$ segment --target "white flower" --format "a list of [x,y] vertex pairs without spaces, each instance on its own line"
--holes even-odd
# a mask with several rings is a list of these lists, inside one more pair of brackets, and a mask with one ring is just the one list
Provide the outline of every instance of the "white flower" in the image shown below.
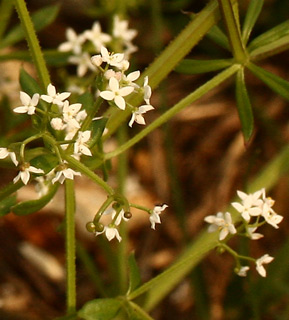
[[218,230],[220,231],[219,236],[219,240],[221,241],[225,239],[229,233],[234,234],[238,231],[236,229],[232,221],[231,215],[228,211],[224,214],[221,212],[219,212],[215,215],[206,216],[204,220],[212,225],[208,227],[208,232],[214,232]]
[[277,229],[279,228],[278,224],[283,220],[283,217],[282,216],[277,214],[272,208],[275,202],[272,198],[268,197],[266,197],[265,193],[265,189],[261,189],[264,191],[262,193],[263,203],[261,207],[262,211],[262,215],[267,223],[271,225],[275,228]]
[[20,94],[20,99],[23,105],[15,108],[12,110],[17,113],[26,113],[29,115],[35,114],[35,110],[37,105],[39,101],[39,95],[40,94],[36,93],[30,99],[30,96],[26,93],[21,91]]
[[[60,170],[57,170],[56,173],[55,177],[52,180],[53,185],[57,181],[62,184],[64,183],[65,179],[69,179],[73,180],[74,178],[74,176],[81,176],[81,173],[76,171],[75,171],[67,166],[67,163],[62,163],[59,167]],[[55,172],[55,168],[51,171]]]
[[274,258],[270,256],[267,253],[260,258],[256,260],[256,269],[259,274],[263,277],[266,277],[266,271],[263,265],[263,264],[267,264],[271,262]]
[[119,87],[119,83],[116,78],[112,77],[109,81],[109,85],[108,86],[109,90],[107,90],[100,92],[100,95],[103,99],[108,100],[114,100],[114,103],[122,110],[124,110],[126,105],[125,100],[123,97],[128,95],[133,92],[134,88],[130,86],[128,86],[121,88]]
[[251,216],[258,216],[262,214],[261,206],[264,202],[260,199],[261,193],[262,195],[263,190],[260,190],[252,194],[247,194],[241,191],[237,191],[238,196],[239,196],[242,201],[242,203],[237,202],[233,202],[232,205],[236,210],[240,212],[244,220],[248,222],[250,220]]
[[25,164],[21,165],[20,171],[17,176],[13,179],[13,182],[16,183],[20,178],[26,186],[30,178],[30,173],[44,173],[44,171],[43,170],[32,166],[28,163],[23,163]]
[[91,61],[94,66],[99,67],[103,62],[102,56],[100,55],[94,55],[91,57]]
[[91,59],[90,55],[86,52],[83,53],[75,56],[73,56],[69,57],[68,61],[73,64],[77,65],[77,74],[79,77],[83,77],[87,72],[89,68],[91,71],[95,71],[95,67],[92,62]]
[[129,123],[129,125],[131,128],[134,122],[135,122],[139,124],[145,125],[145,120],[143,116],[146,112],[154,109],[155,108],[150,105],[141,105],[136,111],[132,113],[132,116]]
[[41,95],[41,99],[49,103],[52,103],[62,107],[64,102],[71,94],[70,92],[57,93],[56,90],[55,86],[54,86],[51,84],[49,84],[47,88],[47,91],[48,95]]
[[243,266],[236,272],[237,274],[238,275],[242,277],[246,277],[247,275],[247,273],[250,268],[249,266]]
[[279,228],[278,224],[283,220],[283,216],[279,215],[266,203],[264,203],[263,206],[262,215],[268,224],[272,225],[273,227],[277,229]]
[[106,47],[102,46],[101,49],[101,51],[102,61],[107,63],[108,64],[116,67],[121,66],[120,64],[124,58],[124,54],[122,53],[117,53],[115,54],[109,53]]
[[137,35],[137,31],[133,29],[128,29],[128,21],[126,20],[121,20],[117,14],[114,18],[113,31],[113,35],[114,37],[123,39],[125,42],[129,42]]
[[3,159],[9,156],[12,161],[16,167],[17,165],[18,167],[18,162],[16,158],[16,154],[15,153],[10,151],[6,148],[0,148],[0,159]]
[[152,92],[151,88],[148,84],[148,77],[147,75],[144,79],[144,83],[143,87],[144,93],[144,101],[147,103],[145,104],[150,104],[150,99]]
[[76,54],[80,54],[82,50],[82,44],[84,43],[85,39],[86,38],[82,35],[77,35],[75,31],[71,28],[68,28],[66,31],[66,37],[68,41],[61,44],[58,48],[59,50],[63,52],[72,51]]
[[151,223],[151,228],[154,229],[155,229],[155,224],[157,223],[161,223],[160,216],[160,214],[169,206],[165,204],[162,205],[159,205],[155,206],[150,215],[149,219]]
[[61,130],[65,129],[66,125],[64,124],[62,119],[57,117],[52,119],[51,119],[50,123],[51,127],[55,130]]
[[79,112],[82,106],[80,103],[77,103],[69,105],[69,101],[65,101],[63,105],[63,120],[67,125],[68,126],[67,129],[68,132],[75,131],[75,129],[81,128],[79,122],[77,118]]
[[40,198],[46,195],[49,191],[49,186],[51,182],[50,182],[49,178],[47,179],[44,178],[46,177],[40,176],[38,177],[36,177],[35,180],[38,183],[35,186],[35,190]]
[[120,235],[119,234],[118,229],[113,226],[114,225],[110,225],[108,226],[104,226],[104,227],[103,231],[99,232],[95,232],[95,236],[97,236],[103,233],[105,233],[105,235],[109,241],[110,241],[116,237],[119,242],[121,242],[122,239]]
[[247,230],[247,231],[249,238],[253,240],[257,240],[265,236],[262,235],[264,234],[256,233],[255,232],[257,228],[258,227],[249,227]]
[[138,85],[133,82],[135,81],[139,78],[140,74],[140,71],[137,70],[137,71],[132,72],[127,75],[122,74],[122,81],[127,85],[133,86],[137,88],[139,87]]
[[91,131],[88,130],[83,132],[81,131],[79,131],[77,140],[76,141],[74,144],[74,153],[76,154],[80,153],[88,156],[92,156],[92,154],[87,145],[86,146],[86,142],[90,139],[91,135]]
[[97,51],[100,51],[101,47],[111,41],[111,36],[105,33],[102,33],[101,31],[101,27],[99,23],[100,22],[95,22],[91,30],[87,30],[84,32],[84,36],[93,43]]

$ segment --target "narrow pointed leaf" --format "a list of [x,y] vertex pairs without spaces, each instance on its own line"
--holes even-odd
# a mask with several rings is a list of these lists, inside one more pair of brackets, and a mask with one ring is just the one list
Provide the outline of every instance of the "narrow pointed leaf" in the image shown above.
[[252,53],[255,50],[262,47],[272,44],[277,41],[289,35],[289,20],[286,20],[286,21],[278,25],[264,33],[259,36],[250,42],[249,46],[248,47],[248,51]]
[[269,87],[275,92],[280,95],[287,100],[289,100],[289,82],[274,74],[264,69],[259,67],[252,63],[251,62],[248,66],[249,70],[257,77],[261,80]]
[[230,59],[208,60],[199,60],[189,59],[185,59],[176,67],[175,71],[180,73],[187,74],[197,74],[209,72],[218,70],[223,69],[232,65],[232,61]]
[[214,25],[209,31],[206,36],[217,44],[225,49],[230,51],[230,44],[228,39],[225,33],[216,25]]
[[262,60],[269,57],[280,53],[289,49],[289,35],[286,35],[286,36],[259,47],[255,49],[250,52],[250,58],[255,61],[258,60]]
[[134,253],[132,253],[129,257],[128,261],[129,267],[129,288],[128,293],[132,292],[134,290],[140,285],[141,281],[140,271],[136,262]]
[[251,0],[246,14],[242,30],[242,34],[243,44],[247,44],[249,38],[253,28],[260,13],[262,9],[264,2],[264,0]]
[[237,73],[236,78],[236,97],[237,107],[241,124],[243,135],[246,143],[249,140],[252,134],[254,125],[253,114],[251,105],[247,90],[246,88],[244,76],[244,69],[240,69]]
[[[34,25],[36,31],[40,31],[41,30],[52,23],[55,19],[59,11],[59,6],[55,5],[51,6],[48,6],[39,10],[35,13],[31,15],[31,18]],[[24,39],[25,35],[21,25],[18,25],[12,29],[1,42],[0,44],[0,48],[4,48],[5,47],[10,46]]]
[[23,91],[27,93],[27,94],[31,96],[35,93],[41,93],[41,89],[40,87],[34,78],[27,73],[25,69],[21,68],[20,71],[20,77],[19,79],[22,90]]
[[38,211],[44,207],[51,201],[59,187],[59,184],[54,184],[56,185],[51,185],[47,194],[38,199],[34,200],[24,201],[19,203],[15,205],[11,208],[11,211],[17,215],[26,215],[34,213]]

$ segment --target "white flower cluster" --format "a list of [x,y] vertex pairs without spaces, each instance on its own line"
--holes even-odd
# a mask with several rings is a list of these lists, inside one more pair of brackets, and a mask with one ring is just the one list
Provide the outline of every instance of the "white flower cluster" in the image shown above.
[[[135,71],[126,75],[125,72],[129,66],[129,62],[124,59],[124,54],[118,53],[115,54],[108,52],[107,48],[101,46],[101,54],[93,56],[91,59],[93,64],[103,71],[104,78],[103,81],[105,83],[105,90],[99,92],[100,97],[108,101],[112,101],[120,109],[125,111],[127,104],[125,97],[129,95],[133,92],[142,93],[145,104],[137,108],[130,106],[132,109],[132,116],[129,122],[130,127],[136,122],[143,125],[145,124],[145,120],[143,116],[146,112],[154,109],[150,102],[151,92],[151,88],[148,83],[148,77],[145,77],[143,86],[141,87],[134,82],[140,77],[140,71]],[[107,65],[103,68],[101,67],[104,62]]]
[[[136,30],[128,29],[128,20],[122,20],[115,15],[112,32],[112,36],[102,32],[99,22],[95,22],[91,30],[86,30],[78,36],[73,29],[69,28],[66,34],[68,40],[59,46],[59,51],[70,52],[74,54],[69,57],[69,61],[77,66],[77,76],[82,77],[90,70],[97,72],[102,75],[104,85],[103,90],[99,90],[99,95],[105,100],[113,102],[118,108],[122,110],[126,109],[127,103],[125,98],[133,92],[142,92],[145,103],[139,107],[131,107],[132,114],[129,124],[131,128],[134,122],[144,125],[145,123],[144,114],[149,111],[154,109],[150,103],[151,89],[148,83],[148,76],[144,80],[143,88],[134,82],[139,78],[141,72],[137,71],[132,72],[127,75],[125,73],[128,69],[130,64],[128,60],[131,53],[136,52],[136,47],[131,42],[137,34]],[[97,54],[91,57],[86,50],[86,46],[87,41],[92,43]],[[122,53],[112,53],[106,48],[111,44],[117,44],[118,49],[122,50]],[[102,67],[104,63],[106,67]]]
[[66,32],[67,41],[61,44],[58,49],[63,52],[72,52],[73,55],[69,57],[69,62],[73,64],[77,65],[77,73],[79,77],[84,76],[88,70],[95,71],[95,66],[91,63],[90,56],[86,48],[90,43],[93,45],[96,52],[100,52],[102,46],[108,46],[111,44],[117,44],[119,49],[123,52],[126,59],[128,59],[132,53],[136,51],[138,48],[131,43],[137,34],[136,30],[128,28],[128,21],[120,19],[119,16],[115,16],[113,21],[112,36],[106,33],[102,32],[99,22],[95,22],[90,30],[85,30],[82,34],[77,34],[72,28],[68,28]]
[[[222,241],[226,239],[229,234],[233,235],[236,234],[244,235],[252,240],[258,240],[264,236],[260,233],[255,232],[257,228],[265,223],[269,224],[275,228],[279,228],[278,224],[283,220],[283,217],[275,212],[272,208],[275,202],[271,197],[266,197],[266,193],[264,187],[262,189],[250,194],[247,194],[241,191],[236,191],[240,200],[239,202],[232,202],[232,206],[241,214],[241,223],[234,224],[230,213],[228,212],[223,213],[219,212],[215,215],[211,215],[204,218],[205,222],[210,223],[208,230],[208,232],[212,232],[219,231],[219,240]],[[266,271],[263,265],[271,262],[274,258],[266,254],[255,261],[256,265],[256,269],[261,276],[266,277]],[[238,253],[237,255],[231,248],[230,251],[235,257],[237,261],[237,266],[236,271],[239,276],[245,276],[250,267],[246,266],[240,266]],[[221,243],[220,246],[226,249],[226,246]],[[246,259],[243,256],[242,259]],[[247,259],[251,261],[251,258]]]

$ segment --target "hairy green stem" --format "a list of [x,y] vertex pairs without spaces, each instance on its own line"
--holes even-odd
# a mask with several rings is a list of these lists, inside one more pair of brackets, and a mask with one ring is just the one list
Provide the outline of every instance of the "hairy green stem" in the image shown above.
[[67,295],[67,315],[72,314],[76,312],[76,280],[75,249],[76,251],[75,244],[75,200],[74,185],[74,181],[70,179],[66,179],[65,184],[65,232],[66,254],[66,261],[67,279],[66,277],[67,285],[66,293]]
[[14,0],[15,6],[20,20],[23,28],[33,61],[36,67],[38,76],[41,82],[42,88],[45,89],[51,81],[47,67],[37,38],[35,30],[24,0]]
[[234,11],[233,5],[233,1],[231,0],[218,0],[220,8],[226,27],[228,36],[230,41],[232,52],[236,62],[238,63],[242,63],[242,64],[246,63],[247,57],[247,55],[245,49],[243,45],[240,31],[239,26],[238,16],[237,15]]
[[238,64],[236,64],[223,71],[200,87],[183,99],[170,109],[163,114],[153,122],[132,138],[122,145],[115,150],[106,154],[103,159],[108,160],[118,155],[127,150],[146,136],[158,127],[165,123],[169,120],[176,114],[183,109],[188,106],[211,90],[231,76],[239,70],[241,66]]

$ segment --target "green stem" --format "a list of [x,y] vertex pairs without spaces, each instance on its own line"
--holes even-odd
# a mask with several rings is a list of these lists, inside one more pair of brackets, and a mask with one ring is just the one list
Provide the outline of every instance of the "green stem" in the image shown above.
[[127,150],[146,136],[158,127],[165,123],[175,115],[183,109],[188,106],[211,90],[231,76],[239,70],[241,66],[238,64],[236,64],[223,71],[193,92],[179,102],[173,107],[167,111],[131,139],[113,151],[108,153],[104,157],[104,159],[107,160],[112,158]]
[[81,172],[92,180],[100,186],[110,195],[114,195],[114,190],[103,180],[96,174],[92,171],[86,166],[79,161],[72,157],[73,156],[68,155],[63,152],[61,156],[64,159],[73,167]]
[[[122,238],[122,240],[117,246],[118,274],[118,279],[119,289],[121,294],[126,291],[127,281],[127,265],[126,252],[128,244],[126,223],[122,222],[120,225],[120,231]],[[125,189],[127,174],[128,165],[127,162],[127,157],[126,153],[119,154],[118,161],[117,175],[118,185],[118,191],[121,195],[125,193]],[[117,132],[118,143],[121,144],[128,139],[127,134],[127,128],[122,125]]]
[[232,52],[236,62],[244,64],[247,60],[247,55],[244,47],[242,41],[239,25],[239,19],[237,14],[234,10],[233,5],[233,1],[231,0],[218,0],[220,9],[221,12],[226,26],[228,36],[230,41]]
[[76,276],[75,253],[75,217],[74,219],[75,211],[75,200],[74,185],[74,181],[70,179],[66,179],[65,184],[65,230],[66,256],[67,284],[67,288],[66,292],[67,294],[67,315],[72,314],[76,312]]
[[24,0],[15,0],[14,3],[20,20],[25,33],[27,42],[29,47],[32,58],[37,70],[38,76],[41,82],[43,89],[47,89],[46,88],[50,82],[50,78],[48,70],[38,41],[35,30]]

